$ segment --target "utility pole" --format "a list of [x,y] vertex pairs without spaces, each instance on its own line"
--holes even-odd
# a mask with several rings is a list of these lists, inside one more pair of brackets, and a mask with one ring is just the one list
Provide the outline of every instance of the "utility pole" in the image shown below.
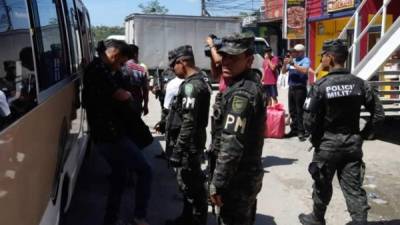
[[8,22],[8,26],[7,31],[11,30],[12,28],[12,24],[10,14],[10,10],[11,10],[9,6],[7,5],[6,0],[0,0],[0,2],[3,6],[6,13],[7,18]]
[[210,15],[206,8],[206,5],[205,1],[207,0],[201,0],[201,16],[210,16]]

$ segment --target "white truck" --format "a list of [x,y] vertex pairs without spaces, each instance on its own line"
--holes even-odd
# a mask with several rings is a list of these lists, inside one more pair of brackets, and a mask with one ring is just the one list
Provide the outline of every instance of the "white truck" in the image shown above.
[[[205,40],[208,35],[213,34],[218,37],[222,37],[237,32],[241,32],[241,19],[236,17],[211,17],[189,16],[165,15],[137,14],[131,14],[125,18],[125,34],[126,42],[130,44],[135,44],[140,48],[139,55],[140,61],[146,64],[150,72],[157,70],[165,70],[168,66],[168,61],[167,56],[169,51],[182,45],[190,44],[193,48],[196,64],[199,68],[208,72],[210,69],[210,60],[206,57],[204,52],[205,46]],[[255,59],[253,66],[258,73],[262,74],[262,56],[259,54],[255,54]],[[256,38],[256,49],[262,49],[269,45],[264,39]]]

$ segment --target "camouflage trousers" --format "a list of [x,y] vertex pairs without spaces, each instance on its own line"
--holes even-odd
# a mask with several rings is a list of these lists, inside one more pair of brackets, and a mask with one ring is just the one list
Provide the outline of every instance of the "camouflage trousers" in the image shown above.
[[365,191],[362,187],[365,170],[365,165],[362,159],[362,152],[361,149],[356,151],[316,151],[314,154],[313,159],[309,166],[309,172],[314,180],[313,191],[313,214],[319,218],[324,218],[325,213],[332,196],[332,180],[336,172],[337,174],[338,180],[345,198],[348,210],[353,221],[362,222],[367,221],[367,217],[369,208]]
[[[232,184],[222,193],[222,197],[223,205],[220,209],[218,221],[218,225],[250,225],[254,224],[255,220],[257,205],[257,196],[261,189],[262,183],[263,173],[253,176],[249,176],[245,179],[240,179]],[[238,182],[241,180],[243,182]],[[251,179],[249,182],[249,178]]]
[[165,136],[166,144],[166,148],[165,152],[168,159],[172,154],[173,150],[173,149],[176,144],[177,139],[179,134],[179,129],[167,129],[166,132]]
[[179,188],[182,193],[184,198],[184,202],[183,211],[181,216],[187,221],[187,224],[200,225],[206,225],[207,221],[207,209],[208,211],[207,194],[205,180],[205,176],[200,166],[200,161],[197,163],[191,163],[191,166],[186,168],[185,167],[177,169],[177,179]]

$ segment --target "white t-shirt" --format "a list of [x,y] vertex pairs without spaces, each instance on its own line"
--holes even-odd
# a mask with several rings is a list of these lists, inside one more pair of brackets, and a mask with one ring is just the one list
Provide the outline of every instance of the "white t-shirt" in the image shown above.
[[171,102],[176,95],[178,94],[179,88],[181,84],[184,80],[177,77],[175,77],[175,78],[168,82],[166,88],[166,92],[164,100],[164,108],[170,109],[170,106]]
[[10,110],[7,100],[7,99],[3,91],[0,90],[0,117],[6,117],[11,114]]

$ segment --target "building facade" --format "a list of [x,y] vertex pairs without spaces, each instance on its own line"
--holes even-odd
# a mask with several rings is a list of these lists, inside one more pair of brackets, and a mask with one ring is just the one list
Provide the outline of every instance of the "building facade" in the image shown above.
[[[320,53],[324,40],[334,39],[338,37],[352,16],[362,0],[307,0],[307,25],[308,35],[307,39],[308,47],[308,55],[310,56],[312,63],[312,68],[316,69],[318,66],[321,58]],[[381,18],[379,18],[369,30],[367,34],[361,39],[359,53],[360,60],[364,57],[380,38],[381,26]],[[368,24],[381,7],[383,2],[382,0],[368,0],[361,10],[360,15],[360,20],[361,30],[363,30]],[[392,23],[399,15],[400,1],[393,0],[390,4],[388,8],[386,27],[389,27]],[[344,36],[348,43],[353,43],[353,37],[354,29],[349,28]],[[322,72],[317,75],[318,78],[326,74],[326,72]],[[354,28],[354,24],[350,26]]]

